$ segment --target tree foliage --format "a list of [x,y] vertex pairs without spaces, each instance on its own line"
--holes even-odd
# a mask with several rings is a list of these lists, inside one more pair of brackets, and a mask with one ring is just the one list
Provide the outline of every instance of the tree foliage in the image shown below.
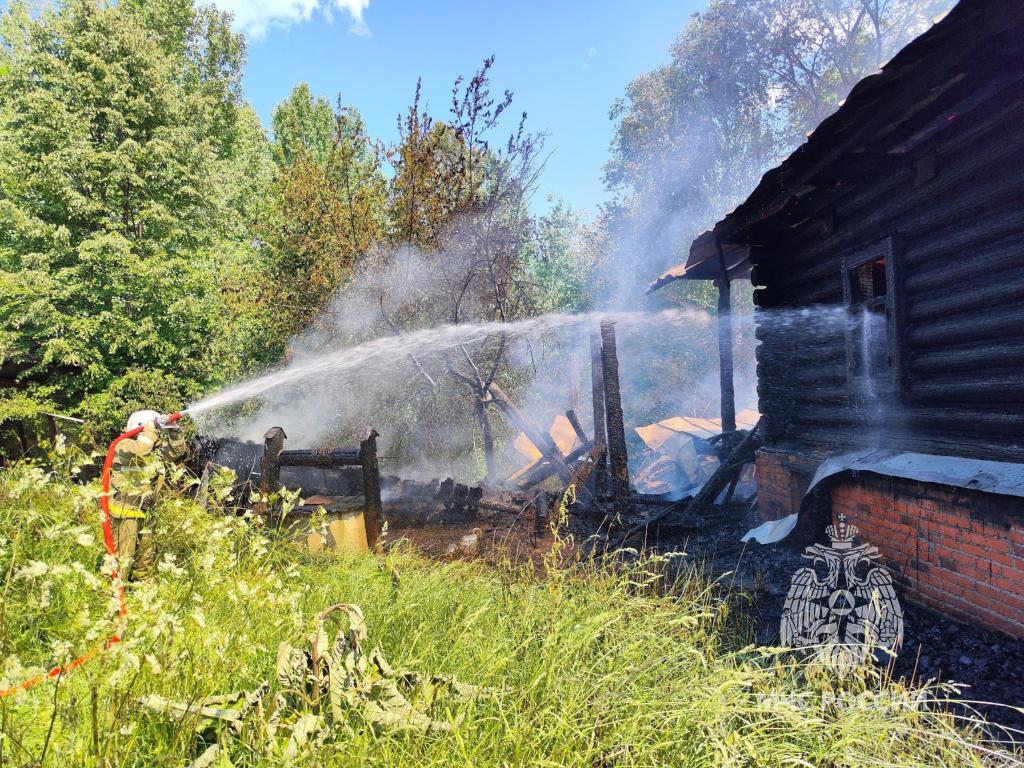
[[314,317],[334,291],[349,277],[358,256],[384,237],[386,222],[386,184],[379,150],[368,135],[358,110],[339,103],[334,111],[325,100],[314,98],[303,83],[274,111],[275,155],[281,168],[270,194],[276,206],[263,231],[273,253],[267,293],[273,297],[276,323],[283,338],[299,330]]
[[[512,93],[506,90],[500,98],[493,97],[489,85],[493,56],[467,81],[460,77],[454,82],[449,119],[440,123],[421,110],[419,83],[411,106],[399,122],[400,143],[388,153],[395,167],[391,191],[393,242],[406,249],[415,248],[422,279],[410,295],[408,287],[395,292],[386,282],[375,287],[382,319],[394,333],[441,324],[493,322],[506,323],[533,313],[537,308],[525,261],[535,232],[528,205],[540,168],[544,136],[527,132],[524,112],[506,140],[493,147],[502,117],[512,103]],[[493,432],[488,408],[494,401],[490,388],[498,382],[508,349],[506,335],[499,331],[481,342],[460,346],[457,354],[439,356],[436,373],[428,372],[432,361],[412,360],[425,383],[437,394],[438,382],[446,379],[468,394],[479,425],[488,478],[495,472]],[[391,259],[394,250],[377,253]]]
[[331,151],[335,127],[335,115],[329,102],[325,99],[313,95],[307,83],[301,83],[291,90],[291,94],[273,110],[272,121],[276,159],[280,165],[287,165],[295,161],[299,155],[308,156],[314,162],[321,165],[325,163]]
[[674,258],[679,260],[692,238],[743,199],[763,172],[789,153],[816,125],[836,108],[849,89],[923,29],[950,0],[712,0],[705,12],[695,15],[670,48],[671,63],[635,79],[610,113],[617,126],[605,172],[606,186],[617,195],[616,203],[608,208],[607,224],[616,231],[623,254],[647,254],[632,264],[647,280]]
[[35,396],[71,410],[93,412],[120,390],[121,379],[173,382],[168,399],[180,402],[240,368],[222,293],[225,240],[239,241],[251,199],[237,191],[241,168],[262,151],[248,112],[240,104],[240,79],[244,45],[224,14],[177,0],[112,4],[95,0],[74,0],[35,12],[21,2],[12,4],[2,19],[2,63],[7,73],[0,81],[0,323],[0,356]]

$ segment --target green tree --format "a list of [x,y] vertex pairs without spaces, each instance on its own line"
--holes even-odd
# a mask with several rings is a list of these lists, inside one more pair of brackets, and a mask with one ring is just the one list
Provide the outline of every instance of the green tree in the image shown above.
[[223,378],[230,380],[277,361],[283,353],[288,330],[280,327],[275,284],[272,277],[277,262],[274,248],[265,240],[267,225],[276,219],[278,208],[273,192],[278,181],[279,170],[274,160],[274,150],[258,117],[248,104],[238,111],[232,152],[215,166],[217,195],[215,213],[210,222],[216,232],[205,256],[217,271],[210,277],[219,291],[223,309],[222,332],[216,336],[217,347],[210,350],[210,354],[220,362]]
[[[133,397],[118,381],[150,378],[180,403],[223,375],[224,336],[226,321],[218,277],[222,266],[214,252],[227,236],[221,182],[237,138],[238,88],[244,48],[223,14],[181,3],[109,3],[98,0],[73,0],[35,12],[19,1],[10,6],[0,22],[0,64],[6,71],[0,86],[0,361],[15,368],[34,396],[83,413],[102,409],[116,390],[127,404]],[[139,392],[155,389],[139,384]]]
[[526,251],[525,266],[534,296],[533,302],[538,311],[579,313],[594,309],[597,297],[603,293],[606,280],[603,261],[604,234],[600,227],[600,222],[590,223],[577,211],[562,200],[556,200],[547,213],[538,218],[535,235]]
[[634,80],[610,113],[617,127],[605,173],[606,185],[618,198],[606,211],[606,223],[616,236],[620,274],[630,269],[632,289],[637,280],[649,280],[672,259],[681,259],[691,239],[743,199],[764,171],[790,152],[823,118],[833,111],[852,86],[922,30],[951,0],[713,0],[705,12],[695,15],[670,48],[671,62]]
[[273,190],[274,209],[265,228],[267,242],[272,246],[269,279],[266,294],[277,306],[276,320],[282,336],[298,332],[318,313],[332,293],[349,277],[356,259],[385,235],[386,219],[386,181],[381,168],[380,155],[357,110],[339,103],[333,111],[324,100],[313,98],[303,83],[274,112],[275,156],[281,166]]
[[272,116],[272,128],[274,136],[275,156],[281,166],[293,163],[301,155],[306,155],[319,165],[325,164],[332,148],[335,130],[335,115],[328,100],[314,96],[305,82],[295,86],[287,98],[275,107]]
[[470,202],[463,176],[466,166],[464,159],[466,148],[461,138],[444,121],[437,121],[421,107],[421,84],[418,80],[413,102],[398,120],[399,141],[386,152],[393,169],[389,192],[389,212],[391,239],[396,244],[431,249],[437,248],[445,231],[457,213],[468,208]]

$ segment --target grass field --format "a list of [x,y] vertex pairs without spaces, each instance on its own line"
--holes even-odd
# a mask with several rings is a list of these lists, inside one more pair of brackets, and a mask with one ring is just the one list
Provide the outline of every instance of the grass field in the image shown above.
[[[574,563],[539,569],[428,562],[398,545],[382,556],[315,556],[297,549],[250,520],[207,513],[183,496],[167,496],[155,517],[162,561],[157,576],[129,588],[129,621],[125,640],[67,677],[0,700],[0,765],[183,766],[201,753],[192,718],[178,720],[140,708],[138,698],[155,694],[187,703],[273,681],[278,643],[302,646],[320,611],[335,602],[359,604],[365,613],[370,640],[396,667],[456,676],[462,682],[485,687],[476,697],[442,706],[435,717],[450,724],[449,730],[408,730],[374,726],[356,712],[285,760],[282,744],[257,743],[255,725],[240,735],[220,732],[223,748],[213,765],[562,766],[970,766],[1015,764],[1014,759],[961,719],[929,712],[924,703],[938,691],[908,689],[865,673],[838,684],[831,676],[777,651],[744,647],[742,597],[728,596],[680,563],[648,558],[634,564]],[[100,643],[114,627],[110,582],[99,573],[103,564],[95,485],[77,485],[67,471],[22,464],[0,471],[0,567],[4,575],[0,622],[3,688]],[[682,573],[667,584],[664,573]]]

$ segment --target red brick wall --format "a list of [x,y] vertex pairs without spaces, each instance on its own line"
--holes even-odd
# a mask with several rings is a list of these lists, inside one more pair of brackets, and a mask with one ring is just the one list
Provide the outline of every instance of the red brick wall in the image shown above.
[[[878,547],[883,561],[907,598],[924,603],[958,620],[978,623],[1016,637],[1024,637],[1024,499],[864,473],[849,477],[833,486],[831,495],[833,515],[842,513],[861,530],[861,539]],[[756,464],[759,508],[763,519],[776,519],[800,510],[801,500],[822,457],[767,447],[757,452]]]
[[960,621],[975,622],[1016,637],[1024,637],[1024,499],[862,473],[837,484],[832,491],[833,515],[843,514],[860,529],[861,539],[878,547],[885,564],[908,598],[922,602]]
[[756,455],[756,475],[759,513],[764,520],[778,519],[799,511],[802,499],[809,483],[820,461],[817,457],[770,448],[761,448]]

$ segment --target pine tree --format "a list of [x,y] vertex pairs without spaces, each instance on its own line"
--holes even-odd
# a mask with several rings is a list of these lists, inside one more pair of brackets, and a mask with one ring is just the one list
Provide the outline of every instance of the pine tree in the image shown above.
[[221,267],[213,253],[227,225],[218,185],[235,152],[243,44],[229,29],[229,17],[176,0],[162,3],[73,1],[34,13],[20,1],[11,5],[1,20],[0,104],[0,360],[38,400],[48,400],[72,411],[100,413],[122,409],[120,401],[155,397],[155,407],[177,404],[220,375],[221,361],[211,354],[224,330],[218,274]]

